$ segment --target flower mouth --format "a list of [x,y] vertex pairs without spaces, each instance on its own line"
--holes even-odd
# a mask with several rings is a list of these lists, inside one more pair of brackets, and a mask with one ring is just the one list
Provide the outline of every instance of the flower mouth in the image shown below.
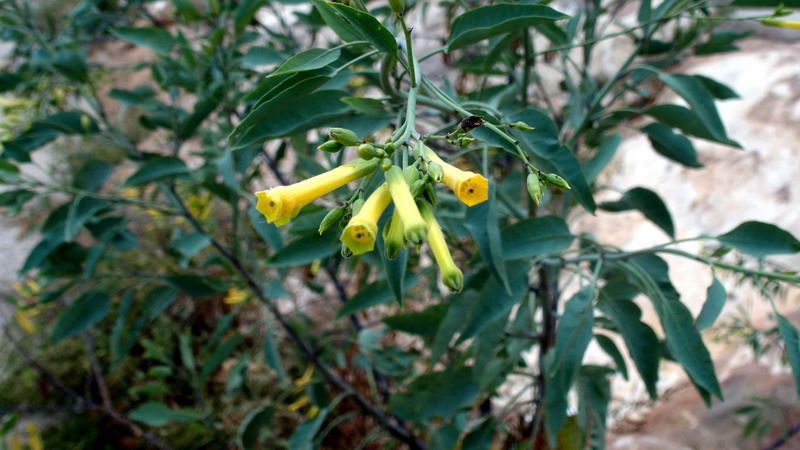
[[275,192],[265,191],[255,192],[258,199],[256,207],[258,211],[259,211],[267,218],[268,222],[276,222],[280,217],[282,203]]
[[459,199],[466,204],[470,206],[480,203],[488,199],[488,180],[480,174],[474,174],[473,175],[459,182],[456,192]]
[[358,221],[354,223],[352,219],[344,231],[340,240],[356,255],[374,250],[377,231],[377,224]]
[[374,240],[373,233],[364,226],[360,225],[356,225],[349,230],[350,239],[356,242],[361,243],[365,243]]

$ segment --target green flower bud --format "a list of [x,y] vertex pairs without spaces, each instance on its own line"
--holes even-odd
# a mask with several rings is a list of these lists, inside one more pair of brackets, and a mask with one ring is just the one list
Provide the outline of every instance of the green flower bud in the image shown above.
[[571,189],[571,188],[567,181],[560,176],[556,174],[552,173],[547,173],[549,174],[544,174],[545,179],[550,183],[561,188],[566,189]]
[[344,215],[345,211],[345,207],[337,207],[332,210],[324,217],[320,223],[318,230],[319,234],[321,234],[332,226],[336,223],[341,220]]
[[393,167],[393,163],[390,158],[386,158],[381,161],[380,166],[381,170],[385,172],[386,171]]
[[395,150],[395,146],[391,142],[387,142],[384,146],[384,151],[387,156],[391,156],[394,152]]
[[455,142],[461,147],[465,147],[475,141],[475,139],[471,137],[466,136],[462,136],[458,138],[457,138]]
[[334,153],[338,152],[343,148],[343,144],[333,140],[329,140],[318,146],[318,150],[324,151],[330,153]]
[[412,166],[408,166],[404,171],[404,176],[408,184],[411,185],[419,179],[419,171],[416,167]]
[[518,121],[512,125],[512,127],[518,130],[523,131],[531,131],[536,129],[521,121]]
[[357,153],[360,158],[365,160],[369,160],[373,158],[377,155],[376,149],[370,144],[365,143],[360,145],[357,150]]
[[457,268],[447,271],[442,271],[441,276],[442,282],[454,293],[460,292],[463,288],[463,273]]
[[544,192],[543,186],[539,179],[538,175],[534,173],[530,173],[527,178],[526,185],[529,195],[533,201],[537,204],[541,204],[542,197]]
[[406,6],[404,0],[389,0],[389,4],[391,8],[395,13],[399,14],[403,14],[405,10]]
[[329,131],[329,137],[344,146],[355,146],[361,143],[354,131],[342,128],[331,128]]
[[442,166],[438,163],[434,161],[430,161],[428,164],[427,174],[429,175],[434,182],[441,182],[444,177],[444,170]]

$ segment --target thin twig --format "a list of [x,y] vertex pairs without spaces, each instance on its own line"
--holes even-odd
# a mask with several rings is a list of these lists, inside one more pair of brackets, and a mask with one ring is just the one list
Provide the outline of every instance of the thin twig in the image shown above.
[[800,422],[797,422],[783,434],[777,438],[770,444],[762,448],[762,450],[773,450],[781,447],[788,442],[788,440],[798,433],[800,433]]

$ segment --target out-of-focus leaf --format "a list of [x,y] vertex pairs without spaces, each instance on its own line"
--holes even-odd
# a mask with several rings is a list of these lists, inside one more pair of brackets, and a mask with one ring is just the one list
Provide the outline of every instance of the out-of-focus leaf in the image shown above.
[[783,339],[785,347],[794,376],[796,385],[796,390],[799,396],[800,394],[800,337],[798,337],[798,332],[795,326],[784,316],[776,313],[779,331]]
[[707,298],[703,305],[701,311],[696,320],[696,328],[701,331],[711,326],[719,316],[721,314],[727,298],[726,290],[715,276],[707,291]]
[[597,342],[604,352],[612,358],[617,369],[622,375],[624,379],[628,379],[627,365],[621,352],[612,339],[607,336],[600,334],[595,334],[594,337]]
[[315,435],[319,432],[321,427],[325,421],[328,413],[328,409],[322,408],[315,417],[308,419],[297,427],[291,437],[289,448],[292,450],[313,450],[315,447],[313,442]]
[[421,375],[409,384],[405,391],[396,394],[391,397],[388,406],[389,411],[403,418],[413,420],[429,420],[435,417],[449,417],[460,409],[469,406],[475,399],[479,391],[479,386],[472,378],[472,368],[466,368],[453,369]]
[[717,99],[722,100],[734,99],[739,98],[739,95],[732,89],[728,86],[708,77],[700,75],[694,75],[694,78],[700,81],[711,94]]
[[[339,318],[355,313],[371,306],[387,302],[393,298],[393,294],[392,290],[386,281],[381,280],[371,283],[363,288],[346,302],[342,308],[338,312],[336,317]],[[408,289],[417,283],[418,274],[411,274],[403,280],[403,290]]]
[[14,89],[22,80],[20,76],[14,73],[5,72],[0,74],[0,93],[9,91]]
[[113,170],[113,166],[105,161],[92,159],[86,162],[75,174],[73,178],[73,187],[86,191],[95,192],[107,181]]
[[165,179],[185,176],[191,171],[181,159],[172,157],[158,157],[145,163],[132,175],[127,179],[124,185],[127,187],[140,185]]
[[243,0],[238,3],[233,13],[234,27],[237,35],[241,34],[254,17],[258,10],[260,8],[266,4],[265,0]]
[[496,278],[492,277],[484,284],[477,299],[472,305],[467,315],[460,318],[460,333],[458,343],[475,336],[495,319],[510,311],[528,292],[527,274],[529,266],[527,262],[518,261],[508,263],[509,267],[513,267],[513,270],[508,270],[511,293],[506,292]]
[[182,423],[200,420],[204,417],[200,414],[185,408],[170,408],[166,405],[160,402],[147,402],[135,408],[128,413],[128,417],[133,420],[146,424],[146,425],[159,427],[167,424],[171,421],[182,422]]
[[340,243],[338,239],[339,236],[335,229],[329,229],[321,235],[315,232],[303,236],[289,243],[275,253],[272,257],[267,260],[268,265],[275,267],[291,267],[309,264],[318,259],[323,259],[340,251]]
[[592,321],[593,313],[592,302],[595,295],[596,285],[590,284],[583,288],[566,302],[556,333],[555,346],[546,356],[546,373],[547,387],[543,404],[545,409],[545,427],[550,441],[555,442],[559,431],[563,429],[567,419],[567,395],[577,375],[585,352],[592,337]]
[[284,56],[272,47],[264,46],[251,46],[241,58],[241,63],[243,67],[251,69],[261,65],[278,63],[284,60]]
[[109,312],[109,305],[111,297],[107,293],[101,292],[90,292],[81,296],[71,303],[61,315],[54,329],[50,339],[53,344],[65,338],[73,336],[83,331],[92,325],[103,319]]
[[690,168],[702,168],[703,166],[697,159],[697,154],[693,144],[686,136],[675,132],[668,126],[658,122],[654,122],[640,129],[647,135],[654,150],[663,156]]
[[219,344],[209,358],[203,365],[200,372],[200,378],[205,381],[212,373],[220,367],[226,358],[228,358],[235,349],[242,341],[243,337],[239,335],[236,335]]
[[222,280],[204,277],[196,275],[187,274],[183,275],[175,275],[164,278],[166,281],[187,294],[193,297],[206,297],[225,290],[227,286]]
[[767,256],[773,254],[791,254],[800,252],[800,242],[790,233],[772,224],[755,221],[749,221],[741,224],[732,230],[716,237],[720,242],[748,254],[759,257]]
[[136,27],[123,26],[111,28],[111,33],[119,38],[133,43],[137,45],[147,47],[159,53],[164,54],[168,53],[176,44],[176,38],[168,31],[162,28],[150,27]]
[[648,189],[640,187],[630,189],[626,192],[621,199],[613,202],[604,202],[599,205],[599,208],[611,212],[619,212],[633,210],[638,210],[647,218],[673,238],[675,233],[673,224],[670,213],[665,204],[658,194]]
[[549,7],[540,5],[503,3],[472,9],[457,17],[453,23],[447,45],[448,52],[499,34],[511,33],[515,31],[533,26],[540,23],[564,19],[570,17]]
[[492,448],[492,444],[497,424],[493,416],[490,416],[477,427],[468,433],[464,438],[462,445],[462,450],[480,450]]
[[332,49],[312,48],[292,56],[289,58],[269,75],[270,77],[287,74],[318,69],[322,68],[336,61],[340,57],[341,51],[338,49]]
[[246,450],[250,450],[255,449],[258,442],[259,433],[264,427],[268,426],[274,414],[275,410],[274,406],[270,405],[266,405],[261,407],[256,408],[249,412],[240,425],[238,432],[239,445]]
[[447,306],[442,304],[439,304],[431,306],[420,312],[416,313],[399,314],[381,319],[389,328],[407,333],[425,337],[432,336],[436,334],[438,327],[444,316]]
[[75,51],[66,49],[58,52],[53,56],[50,62],[55,69],[61,74],[73,81],[80,83],[88,81],[88,69],[86,61],[83,55]]
[[565,222],[559,216],[544,216],[525,219],[502,230],[503,254],[507,260],[526,259],[544,254],[557,252],[567,249],[571,244],[574,238]]
[[610,162],[617,151],[622,141],[622,135],[619,133],[614,133],[603,137],[599,146],[595,154],[588,160],[584,163],[583,168],[586,177],[590,182],[594,181]]

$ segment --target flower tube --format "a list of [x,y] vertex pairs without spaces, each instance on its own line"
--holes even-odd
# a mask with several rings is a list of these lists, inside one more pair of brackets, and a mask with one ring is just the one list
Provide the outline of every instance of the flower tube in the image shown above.
[[419,208],[421,213],[428,226],[428,241],[432,252],[439,268],[441,280],[452,292],[460,292],[463,287],[463,274],[460,269],[456,266],[449,251],[441,228],[436,220],[431,207],[425,202],[420,201]]
[[427,225],[420,214],[402,170],[398,166],[393,166],[384,172],[391,195],[391,197],[403,225],[404,235],[405,239],[416,244],[421,244],[427,235]]
[[288,186],[281,186],[255,193],[258,199],[257,208],[266,218],[269,223],[273,222],[278,226],[284,225],[297,215],[302,208],[317,198],[330,192],[352,181],[369,174],[374,171],[378,164],[376,160],[366,161],[359,159],[351,163],[343,165],[324,173]]
[[488,199],[488,180],[481,175],[470,171],[464,171],[452,165],[445,162],[428,147],[424,147],[424,155],[428,158],[441,166],[444,172],[442,181],[451,188],[459,199],[464,203],[470,206],[480,203]]
[[369,196],[357,214],[352,217],[343,231],[340,240],[356,255],[373,250],[377,234],[377,222],[385,209],[391,201],[391,196],[388,186],[384,183]]

